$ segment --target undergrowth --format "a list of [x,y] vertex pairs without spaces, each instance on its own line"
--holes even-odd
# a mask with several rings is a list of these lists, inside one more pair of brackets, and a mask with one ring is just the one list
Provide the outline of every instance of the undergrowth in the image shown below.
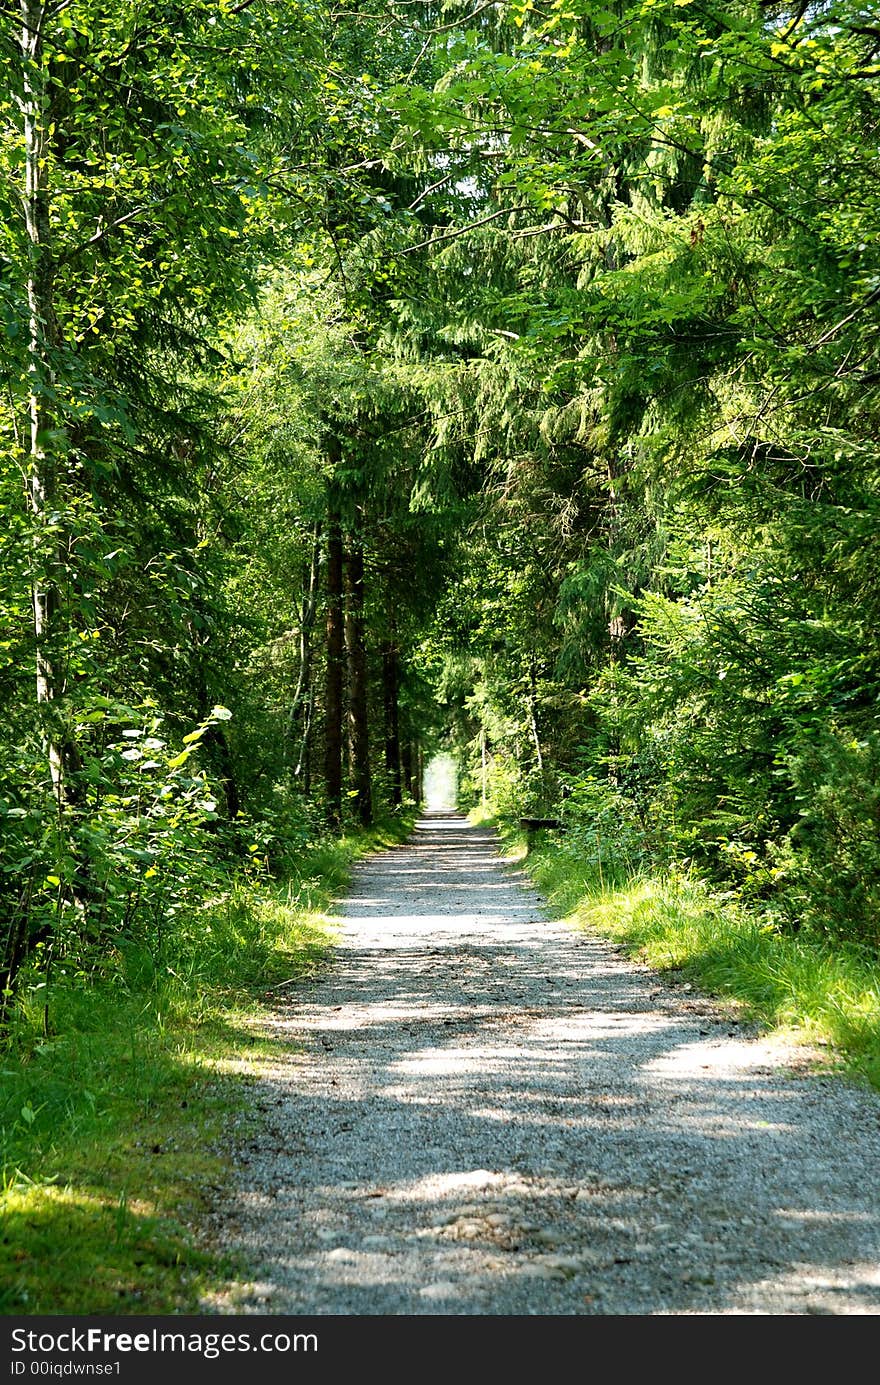
[[232,1126],[245,1133],[249,1124],[248,1077],[278,1042],[261,1031],[260,1019],[278,989],[315,973],[326,963],[334,935],[331,901],[344,890],[354,858],[406,836],[410,822],[400,819],[368,833],[323,843],[304,853],[293,876],[282,885],[268,879],[234,884],[225,895],[206,902],[198,924],[172,932],[159,950],[116,947],[112,967],[90,976],[74,970],[22,987],[0,1054],[0,1312],[6,1314],[160,1314],[198,1312],[205,1294],[227,1283],[236,1266],[197,1230],[228,1176],[222,1152]]
[[677,972],[711,993],[738,1003],[744,1016],[769,1029],[826,1049],[829,1066],[864,1078],[880,1090],[880,964],[869,950],[802,933],[784,934],[730,894],[719,893],[689,871],[654,873],[603,869],[578,857],[578,849],[551,833],[538,833],[529,845],[514,824],[496,823],[510,852],[517,855],[558,916],[623,944],[629,952],[660,971]]

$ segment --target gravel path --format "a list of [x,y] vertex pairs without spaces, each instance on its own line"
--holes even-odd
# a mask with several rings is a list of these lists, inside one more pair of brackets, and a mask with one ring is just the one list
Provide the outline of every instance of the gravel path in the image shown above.
[[362,864],[343,910],[344,922],[334,966],[322,979],[293,989],[271,1023],[279,1055],[253,1082],[261,1133],[236,1154],[235,1185],[214,1226],[218,1239],[248,1256],[254,1278],[205,1303],[204,1312],[355,1315],[872,1314],[880,1312],[880,1097],[841,1082],[808,1075],[781,1046],[745,1036],[712,1002],[687,994],[626,960],[609,944],[551,921],[523,875],[503,865],[492,833],[451,817],[422,819],[411,842]]

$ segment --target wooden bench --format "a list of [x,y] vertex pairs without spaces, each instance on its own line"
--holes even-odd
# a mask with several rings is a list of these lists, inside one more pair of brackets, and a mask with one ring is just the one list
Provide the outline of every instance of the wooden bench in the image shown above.
[[561,820],[557,818],[524,817],[519,820],[521,830],[525,832],[527,849],[530,847],[535,832],[545,830],[565,831],[564,826]]

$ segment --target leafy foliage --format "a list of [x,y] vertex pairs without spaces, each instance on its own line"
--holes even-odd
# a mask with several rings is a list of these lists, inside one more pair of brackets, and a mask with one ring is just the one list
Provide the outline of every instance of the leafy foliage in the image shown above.
[[3,11],[10,79],[0,105],[3,210],[0,631],[6,991],[21,968],[67,957],[99,969],[107,948],[184,929],[222,877],[276,870],[339,823],[418,798],[424,755],[440,744],[458,748],[467,794],[494,796],[510,814],[563,815],[575,848],[612,876],[647,861],[686,862],[756,905],[771,927],[877,944],[875,830],[878,646],[878,320],[877,33],[854,0],[808,5],[643,3],[386,5],[381,14],[311,3],[45,6],[38,38]]

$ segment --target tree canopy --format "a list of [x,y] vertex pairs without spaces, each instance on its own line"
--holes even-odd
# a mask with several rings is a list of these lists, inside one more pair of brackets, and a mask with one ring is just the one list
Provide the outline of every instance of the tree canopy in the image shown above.
[[462,806],[487,793],[508,814],[561,815],[610,866],[691,864],[763,911],[769,925],[877,946],[880,881],[878,474],[880,271],[878,147],[880,32],[870,8],[849,0],[811,5],[691,0],[385,3],[234,0],[24,0],[0,6],[5,77],[0,95],[0,371],[0,691],[2,971],[7,999],[22,975],[104,964],[113,951],[189,924],[199,900],[238,871],[277,870],[310,839],[419,801],[425,757],[451,749],[462,767]]

